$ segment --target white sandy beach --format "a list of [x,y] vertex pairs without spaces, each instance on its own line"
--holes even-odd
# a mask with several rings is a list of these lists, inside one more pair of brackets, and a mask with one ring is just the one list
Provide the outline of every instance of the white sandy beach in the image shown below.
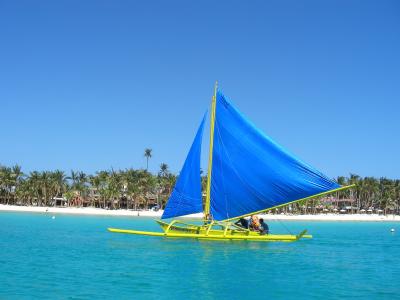
[[[150,217],[157,218],[161,217],[163,211],[156,211],[146,210],[138,211],[121,209],[119,210],[108,210],[97,208],[87,207],[83,208],[69,207],[47,207],[25,206],[0,205],[0,212],[27,212],[53,214],[69,214],[92,215],[119,216],[144,217]],[[282,214],[278,215],[266,214],[261,216],[267,220],[309,221],[369,221],[376,222],[381,221],[385,222],[400,221],[400,215],[386,215],[388,216],[373,214],[328,214],[306,215],[286,215]],[[203,218],[203,213],[184,216],[187,218]]]

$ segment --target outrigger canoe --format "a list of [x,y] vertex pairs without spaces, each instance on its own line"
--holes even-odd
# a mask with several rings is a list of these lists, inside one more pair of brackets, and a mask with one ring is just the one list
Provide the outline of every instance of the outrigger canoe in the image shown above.
[[177,220],[167,223],[157,220],[164,232],[152,232],[124,229],[108,228],[111,232],[162,237],[206,239],[213,240],[281,241],[288,242],[310,237],[305,229],[297,235],[289,234],[265,234],[235,225],[232,221],[249,216],[346,189],[355,185],[341,186],[336,182],[294,156],[253,125],[217,88],[216,83],[211,103],[210,132],[206,195],[203,203],[201,180],[200,162],[202,139],[206,113],[204,116],[175,185],[169,198],[161,219],[168,219],[203,212],[204,218],[202,225],[187,224]]
[[159,220],[155,221],[163,228],[163,232],[159,232],[143,231],[112,228],[107,228],[110,232],[141,235],[153,236],[171,238],[188,238],[214,240],[227,240],[270,241],[292,242],[298,240],[301,238],[312,238],[312,236],[306,234],[308,230],[304,230],[297,235],[287,234],[261,234],[258,232],[243,228],[232,223],[228,222],[215,222],[205,225],[188,224],[177,220],[172,221],[170,224]]

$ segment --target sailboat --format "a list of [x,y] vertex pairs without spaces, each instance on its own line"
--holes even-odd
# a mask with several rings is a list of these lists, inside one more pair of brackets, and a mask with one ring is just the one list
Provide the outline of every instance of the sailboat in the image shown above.
[[[297,234],[265,234],[234,224],[239,219],[262,213],[294,203],[310,199],[346,189],[353,186],[341,186],[314,168],[294,156],[253,125],[219,90],[216,83],[211,104],[210,135],[206,196],[203,204],[200,167],[201,146],[206,114],[202,120],[174,188],[169,198],[161,219],[156,221],[164,232],[154,232],[112,228],[108,228],[110,232],[165,237],[217,240],[278,241],[290,242],[313,237],[304,230]],[[202,224],[191,224],[178,219],[167,222],[161,220],[178,217],[203,212],[204,218]]]

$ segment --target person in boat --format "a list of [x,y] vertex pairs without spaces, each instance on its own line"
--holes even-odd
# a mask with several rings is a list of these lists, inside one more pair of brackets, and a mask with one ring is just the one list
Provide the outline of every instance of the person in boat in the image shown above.
[[267,234],[269,234],[269,227],[267,223],[265,223],[263,218],[261,218],[259,219],[259,223],[260,225],[259,230],[262,235]]
[[246,229],[250,228],[249,227],[249,221],[244,218],[240,218],[236,223],[235,221],[235,224]]
[[259,231],[260,226],[259,219],[256,215],[252,215],[254,216],[251,216],[249,224],[249,229],[255,231]]
[[207,215],[206,213],[205,219],[206,223],[211,223],[213,220],[212,216],[209,212]]

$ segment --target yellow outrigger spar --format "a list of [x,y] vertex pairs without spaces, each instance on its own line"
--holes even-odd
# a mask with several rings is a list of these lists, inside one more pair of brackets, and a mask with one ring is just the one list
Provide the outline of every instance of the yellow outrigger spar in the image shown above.
[[[248,216],[262,213],[291,204],[347,189],[355,185],[340,186],[316,170],[294,157],[258,130],[237,111],[218,90],[216,82],[211,105],[210,136],[206,197],[203,207],[200,180],[200,152],[204,118],[197,133],[184,165],[166,207],[162,218],[168,218],[191,214],[203,211],[204,216],[203,225],[189,224],[176,219],[168,223],[156,220],[164,232],[152,232],[112,228],[108,228],[109,232],[174,238],[184,238],[218,240],[274,241],[289,242],[296,241],[302,238],[311,238],[306,229],[296,235],[290,234],[266,234],[236,225],[233,221]],[[219,119],[216,124],[217,106]],[[214,135],[216,125],[218,134]],[[217,173],[213,174],[213,166]],[[216,141],[217,148],[213,148]]]

